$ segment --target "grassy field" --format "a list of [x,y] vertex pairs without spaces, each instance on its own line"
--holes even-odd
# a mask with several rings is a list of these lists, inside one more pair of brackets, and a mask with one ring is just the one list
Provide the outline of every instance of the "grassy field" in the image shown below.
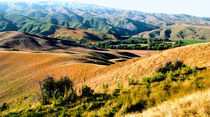
[[[180,40],[185,43],[183,44],[185,45],[189,45],[201,43],[205,43],[210,42],[210,41],[206,41],[198,40]],[[174,41],[180,41],[178,40],[172,40],[172,41],[176,42]]]
[[[133,112],[138,112],[152,107],[165,101],[172,99],[176,99],[186,95],[197,91],[204,90],[209,88],[209,70],[204,67],[196,67],[192,68],[187,65],[181,64],[177,64],[177,62],[169,64],[168,63],[163,66],[160,66],[156,72],[156,73],[151,76],[145,77],[141,80],[133,78],[130,78],[127,82],[130,87],[125,87],[121,84],[118,84],[118,88],[112,91],[108,91],[109,84],[105,84],[101,86],[101,93],[97,92],[95,94],[87,95],[83,96],[83,90],[81,95],[79,94],[74,100],[68,101],[62,100],[62,98],[54,98],[47,104],[34,107],[29,106],[25,109],[13,109],[3,112],[7,116],[30,116],[34,115],[39,116],[50,116],[54,117],[59,116],[79,116],[96,117],[101,116],[106,117],[121,116]],[[208,115],[210,107],[203,105],[195,107],[192,113],[193,115],[198,109],[199,111],[198,107],[202,108],[203,113],[197,113],[203,115]],[[199,100],[204,99],[201,104],[205,104],[206,95],[202,95],[205,97],[199,98]],[[85,90],[86,94],[91,90]],[[27,100],[28,97],[26,97],[22,100]],[[198,99],[194,99],[195,104]],[[168,69],[163,71],[159,69]],[[70,94],[71,97],[74,94]],[[6,107],[4,105],[4,110]],[[183,114],[186,115],[186,113]]]
[[186,116],[197,117],[209,117],[210,109],[209,105],[210,99],[210,89],[206,89],[208,90],[200,91],[196,92],[184,97],[173,100],[167,101],[157,106],[150,109],[146,110],[141,113],[129,114],[125,116],[127,117],[164,117],[172,115],[182,117]]

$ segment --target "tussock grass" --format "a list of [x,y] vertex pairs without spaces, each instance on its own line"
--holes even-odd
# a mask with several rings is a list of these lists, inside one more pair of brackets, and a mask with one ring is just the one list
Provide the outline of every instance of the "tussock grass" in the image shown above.
[[136,114],[127,115],[127,117],[184,117],[188,116],[193,117],[209,117],[210,115],[210,89],[202,91],[199,91],[189,95],[182,98],[177,99],[172,101],[168,101],[163,103],[162,104],[147,110],[143,111],[142,113]]

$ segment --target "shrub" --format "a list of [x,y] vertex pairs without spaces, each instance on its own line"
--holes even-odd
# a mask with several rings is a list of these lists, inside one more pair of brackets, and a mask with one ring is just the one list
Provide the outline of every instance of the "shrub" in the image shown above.
[[182,67],[185,67],[187,65],[184,65],[183,61],[179,60],[176,60],[174,64],[174,69],[176,70]]
[[123,88],[123,84],[119,83],[118,82],[117,86],[120,90],[121,89]]
[[93,90],[89,87],[87,85],[83,85],[85,86],[82,86],[82,93],[81,97],[89,97],[93,95],[94,90]]
[[1,107],[0,105],[0,111],[3,111],[9,109],[9,105],[7,103],[3,103]]
[[142,81],[145,82],[151,83],[154,82],[165,80],[166,76],[162,73],[158,73],[150,77],[144,77]]
[[158,73],[154,75],[153,75],[150,80],[150,82],[152,82],[161,81],[165,79],[165,75],[162,73]]
[[149,77],[143,77],[142,81],[144,82],[148,82],[149,83],[151,78]]
[[125,112],[127,113],[130,112],[141,111],[145,108],[146,104],[146,101],[141,99],[142,100],[137,101],[134,105],[133,103],[132,105],[127,107]]
[[42,87],[44,95],[44,97],[46,100],[52,98],[53,96],[53,94],[56,89],[56,83],[53,77],[49,76],[48,76],[43,80]]
[[207,68],[205,66],[201,67],[195,66],[195,70],[205,70]]
[[70,80],[69,79],[67,76],[66,77],[62,77],[59,81],[56,82],[56,90],[57,88],[59,92],[62,97],[64,97],[65,93],[67,96],[67,93],[70,91],[68,90],[73,90],[73,82]]
[[195,71],[188,66],[187,67],[183,67],[181,70],[181,74],[180,72],[181,75],[186,75],[191,74]]
[[108,86],[109,88],[108,84],[104,84],[103,82],[102,86],[102,90],[104,91],[105,94],[108,90]]
[[48,77],[45,78],[42,83],[42,87],[44,98],[43,96],[44,100],[43,98],[44,101],[48,101],[48,100],[53,98],[53,100],[61,99],[66,98],[68,98],[70,94],[69,95],[70,90],[72,94],[73,90],[73,83],[67,76],[65,77],[61,77],[61,79],[60,80],[56,82],[53,77],[48,76]]
[[135,85],[139,84],[139,81],[134,79],[133,77],[129,78],[128,79],[128,85]]
[[163,67],[163,65],[157,68],[156,70],[157,74],[158,72],[166,74],[164,73],[166,73],[170,71],[174,71],[179,69],[180,68],[184,67],[186,66],[182,63],[184,62],[180,60],[176,60],[174,64],[170,61],[168,61]]

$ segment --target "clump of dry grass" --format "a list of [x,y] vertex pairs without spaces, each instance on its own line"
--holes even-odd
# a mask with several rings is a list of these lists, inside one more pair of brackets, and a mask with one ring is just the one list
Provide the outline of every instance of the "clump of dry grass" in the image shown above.
[[130,115],[127,115],[127,117],[187,117],[209,117],[210,115],[210,89],[207,89],[209,90],[197,92],[185,97],[177,99],[173,101],[169,101],[162,103],[164,104],[158,105],[159,106],[147,110],[142,113]]

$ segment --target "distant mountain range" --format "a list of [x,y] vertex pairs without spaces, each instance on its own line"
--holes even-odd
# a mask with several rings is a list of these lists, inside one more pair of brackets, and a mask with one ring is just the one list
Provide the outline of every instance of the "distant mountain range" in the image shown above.
[[202,26],[188,25],[184,24],[180,25],[181,24],[175,24],[177,25],[168,26],[158,29],[157,29],[150,31],[143,32],[137,35],[136,35],[132,37],[145,38],[158,38],[162,39],[179,40],[210,40],[210,27],[208,26]]
[[179,24],[207,25],[210,25],[210,21],[209,18],[205,18],[193,16],[182,14],[177,15],[173,14],[168,14],[146,13],[137,11],[133,11],[116,9],[93,5],[75,3],[55,2],[38,2],[34,3],[20,2],[0,2],[0,31],[20,31],[26,33],[41,35],[53,35],[60,26],[73,29],[81,29],[111,34],[115,35],[117,37],[128,35],[135,35],[142,32],[146,31],[150,31],[162,27],[170,25]]

